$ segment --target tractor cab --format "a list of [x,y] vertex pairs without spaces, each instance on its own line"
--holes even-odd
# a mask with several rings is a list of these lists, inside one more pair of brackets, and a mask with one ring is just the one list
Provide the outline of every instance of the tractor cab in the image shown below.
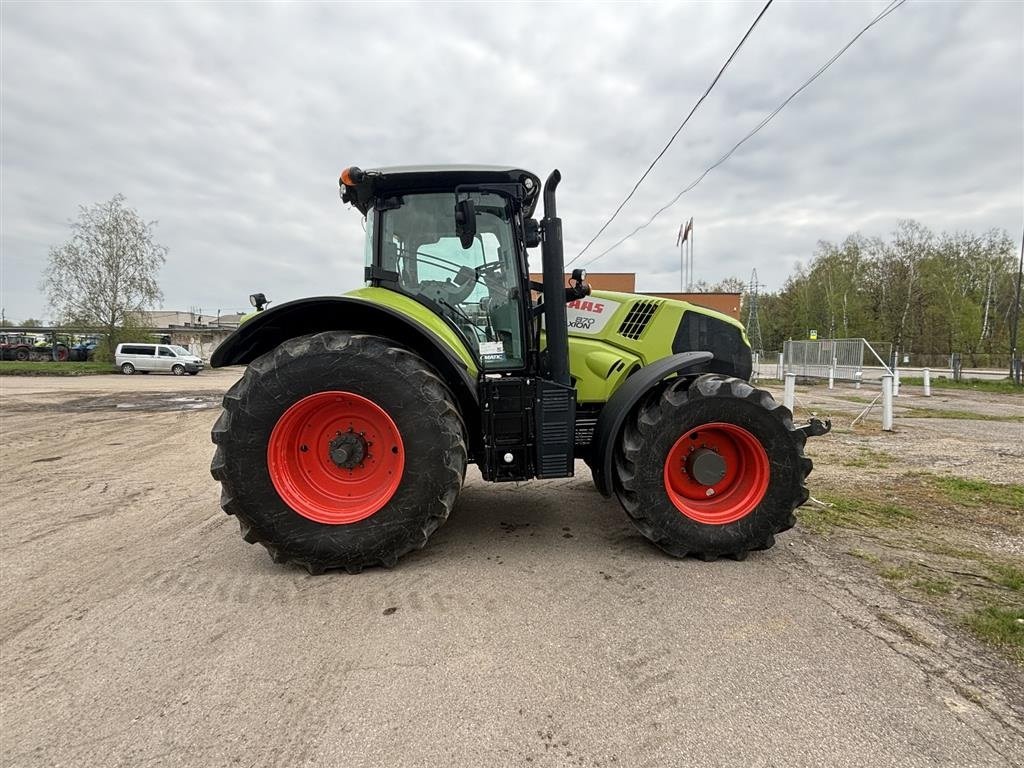
[[[545,218],[539,223],[531,218],[542,188],[538,177],[521,169],[487,166],[423,166],[366,170],[350,167],[340,175],[341,197],[366,215],[365,277],[369,285],[401,293],[428,307],[457,332],[478,363],[480,415],[484,435],[481,470],[487,479],[508,481],[573,475],[575,394],[568,373],[568,340],[560,221],[555,216],[555,190],[561,177],[556,170],[544,185]],[[544,285],[530,284],[527,247],[543,245]],[[540,355],[542,314],[550,331],[545,334],[545,355]],[[531,287],[544,291],[544,302],[535,305]]]
[[456,331],[481,367],[492,372],[522,371],[536,366],[536,335],[531,310],[526,246],[538,244],[537,223],[531,218],[541,185],[537,176],[518,169],[483,166],[441,166],[371,170],[347,169],[342,177],[342,197],[366,215],[365,277],[368,285],[386,288],[413,298],[446,321]]

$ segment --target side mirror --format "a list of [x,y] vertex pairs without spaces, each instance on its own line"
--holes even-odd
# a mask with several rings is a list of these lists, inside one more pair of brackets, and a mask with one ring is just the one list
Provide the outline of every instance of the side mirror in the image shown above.
[[524,233],[525,247],[532,248],[539,246],[541,242],[540,228],[537,220],[532,218],[526,218],[524,221]]
[[477,233],[476,224],[475,207],[472,200],[466,199],[457,202],[455,206],[455,215],[456,233],[459,237],[463,249],[468,249],[472,246]]

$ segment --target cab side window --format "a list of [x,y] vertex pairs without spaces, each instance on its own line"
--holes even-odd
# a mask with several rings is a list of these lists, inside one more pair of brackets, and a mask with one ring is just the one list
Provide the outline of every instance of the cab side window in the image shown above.
[[164,357],[177,357],[170,349],[163,347],[159,347],[159,356]]

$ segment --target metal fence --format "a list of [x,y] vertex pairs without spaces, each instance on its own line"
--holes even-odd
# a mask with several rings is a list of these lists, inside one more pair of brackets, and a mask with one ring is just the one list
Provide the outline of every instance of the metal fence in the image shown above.
[[891,344],[871,344],[862,338],[854,339],[829,339],[813,341],[785,341],[782,359],[782,374],[794,374],[799,377],[832,378],[838,380],[861,381],[866,367],[876,368],[880,366],[891,374],[888,363],[892,353]]

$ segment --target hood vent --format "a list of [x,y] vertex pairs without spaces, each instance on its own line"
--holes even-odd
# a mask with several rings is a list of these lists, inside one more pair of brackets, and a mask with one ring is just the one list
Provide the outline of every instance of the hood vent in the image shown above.
[[629,310],[618,330],[619,334],[627,338],[635,340],[640,338],[656,311],[660,303],[655,301],[638,301]]

